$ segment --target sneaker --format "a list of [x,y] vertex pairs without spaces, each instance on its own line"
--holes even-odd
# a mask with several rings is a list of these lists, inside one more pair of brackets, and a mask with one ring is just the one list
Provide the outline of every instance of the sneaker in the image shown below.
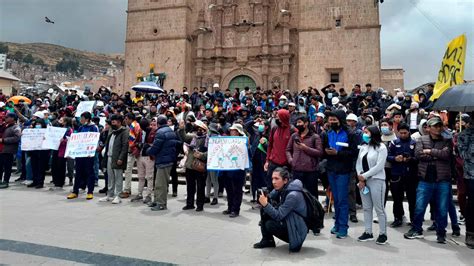
[[157,205],[153,207],[151,207],[151,211],[158,211],[167,210],[167,207],[163,205]]
[[177,193],[175,191],[173,194],[172,192],[172,197],[177,197]]
[[121,201],[120,197],[117,196],[113,199],[112,204],[117,204],[121,203]]
[[423,233],[422,231],[417,231],[413,229],[410,229],[409,232],[408,232],[404,234],[404,238],[409,239],[420,239],[424,238]]
[[5,189],[9,187],[9,183],[5,182],[1,182],[0,185],[0,189]]
[[194,206],[187,205],[183,207],[182,210],[191,210],[195,208]]
[[142,195],[139,195],[135,196],[132,200],[131,198],[131,202],[135,202],[143,200],[143,199]]
[[105,187],[101,189],[100,188],[99,193],[104,194],[106,194],[108,191],[107,187]]
[[29,188],[35,187],[38,185],[33,182],[30,183],[26,186]]
[[39,184],[35,186],[35,189],[40,189],[44,188],[44,185],[43,184]]
[[216,198],[214,198],[210,204],[211,205],[217,205],[218,203],[218,199]]
[[119,196],[119,197],[123,199],[124,198],[129,198],[130,196],[130,192],[126,191],[124,191],[120,193]]
[[276,246],[274,240],[261,240],[261,241],[253,245],[253,248],[256,249],[271,248],[275,248]]
[[339,232],[336,234],[336,238],[340,239],[344,239],[347,238],[348,234],[347,233],[343,233]]
[[230,210],[225,210],[221,213],[224,215],[229,215],[231,213]]
[[86,197],[87,200],[92,200],[93,198],[93,194],[92,193],[88,193]]
[[358,223],[358,220],[356,215],[350,215],[350,221],[354,223]]
[[373,223],[378,224],[379,223],[378,218],[374,218],[376,219],[373,219]]
[[373,235],[374,234],[370,234],[366,232],[364,232],[358,239],[359,242],[365,242],[374,240]]
[[159,205],[155,202],[150,202],[146,205],[149,207],[154,207]]
[[436,231],[437,228],[436,223],[433,223],[429,228],[428,226],[427,231]]
[[446,244],[446,237],[442,235],[437,235],[437,243],[442,244]]
[[20,177],[14,180],[16,181],[13,182],[20,182],[25,181],[25,178]]
[[337,228],[335,226],[331,229],[330,233],[333,234],[337,234],[338,232]]
[[194,210],[197,212],[202,212],[203,211],[203,207],[201,206],[202,207],[198,207]]
[[231,212],[229,215],[230,218],[235,218],[239,216],[239,214],[235,212]]
[[465,223],[465,218],[462,214],[459,218],[458,224],[460,225],[464,225]]
[[78,197],[79,196],[75,193],[70,193],[67,197],[67,199],[74,199]]
[[144,200],[143,201],[144,204],[146,204],[150,203],[152,199],[151,198],[150,196],[146,196]]
[[376,242],[376,244],[380,245],[384,245],[388,243],[388,240],[386,235],[384,234],[380,234],[377,239]]
[[460,237],[461,233],[461,232],[460,228],[456,228],[455,231],[453,228],[452,236],[455,237]]
[[393,228],[401,227],[403,225],[403,221],[400,219],[395,219],[395,221],[389,226]]
[[101,198],[100,197],[99,202],[108,202],[113,200],[113,198],[111,197],[106,196],[106,197]]

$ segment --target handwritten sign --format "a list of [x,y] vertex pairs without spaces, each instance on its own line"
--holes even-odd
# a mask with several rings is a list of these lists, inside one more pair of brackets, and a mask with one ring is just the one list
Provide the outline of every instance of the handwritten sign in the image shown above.
[[442,62],[441,67],[438,73],[438,78],[434,87],[433,94],[430,100],[432,101],[438,98],[448,89],[455,85],[460,84],[464,82],[464,72],[466,49],[466,42],[467,44],[466,36],[463,34],[454,39],[449,43],[443,58]]
[[247,137],[209,137],[208,147],[207,168],[209,170],[216,170],[225,171],[240,170],[249,169],[249,157],[247,145]]
[[93,108],[96,102],[94,101],[81,101],[77,107],[75,115],[75,117],[79,117],[85,112],[91,112],[92,114]]
[[42,147],[45,150],[58,150],[59,148],[60,143],[67,129],[66,128],[56,127],[47,127],[43,142]]
[[100,133],[96,132],[83,132],[79,133],[73,133],[69,139],[68,143],[66,148],[65,157],[74,158],[80,158],[91,157],[95,156],[96,151],[99,139]]
[[46,133],[46,129],[42,128],[32,128],[30,129],[24,129],[22,133],[21,142],[21,147],[22,151],[26,151],[43,150],[42,146],[45,134]]

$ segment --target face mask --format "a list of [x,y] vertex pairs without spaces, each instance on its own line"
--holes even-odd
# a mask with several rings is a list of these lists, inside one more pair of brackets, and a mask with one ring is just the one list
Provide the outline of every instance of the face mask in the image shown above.
[[206,104],[206,109],[209,109],[211,107],[210,104]]
[[300,133],[304,132],[305,128],[305,126],[303,125],[299,125],[295,127],[297,128],[299,133]]
[[333,93],[328,93],[327,96],[330,100],[331,99],[333,98]]
[[280,101],[279,106],[282,107],[286,104],[285,103],[284,101]]
[[382,134],[386,135],[390,135],[391,133],[390,129],[391,128],[387,127],[383,126],[385,127],[381,127],[381,130]]
[[340,127],[341,126],[337,123],[332,123],[330,124],[331,128],[331,129],[336,130],[338,130]]
[[372,120],[370,119],[366,119],[368,120],[365,120],[366,125],[372,125]]
[[119,126],[117,125],[113,125],[111,126],[113,130],[115,130],[119,129]]
[[201,131],[197,131],[196,135],[200,137],[204,135],[205,134]]
[[363,141],[368,144],[370,142],[371,138],[368,134],[364,133],[362,137]]
[[282,126],[282,122],[278,119],[276,119],[275,122],[277,125],[278,126]]
[[273,102],[272,99],[269,99],[268,102],[271,103]]
[[42,128],[42,126],[40,125],[36,125],[35,128]]
[[264,125],[259,125],[258,128],[258,132],[263,133],[265,128]]

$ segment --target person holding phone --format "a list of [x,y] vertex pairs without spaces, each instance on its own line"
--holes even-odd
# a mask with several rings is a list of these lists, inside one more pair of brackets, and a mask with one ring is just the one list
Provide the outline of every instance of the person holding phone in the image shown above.
[[348,232],[349,204],[348,200],[349,194],[349,181],[353,163],[353,159],[357,154],[356,135],[347,127],[346,120],[346,115],[344,111],[340,110],[328,113],[328,121],[330,125],[330,130],[322,135],[323,142],[324,156],[327,160],[327,164],[326,168],[328,176],[329,183],[334,196],[335,218],[335,222],[334,226],[331,230],[331,234],[336,234],[337,239],[343,239],[347,237]]
[[365,231],[358,239],[358,241],[364,242],[373,240],[372,226],[373,216],[373,208],[376,211],[380,229],[380,233],[375,244],[383,245],[387,243],[386,216],[384,205],[386,185],[385,180],[386,177],[384,169],[388,152],[386,146],[382,143],[380,130],[377,126],[373,125],[368,127],[364,130],[363,139],[364,143],[360,148],[356,165],[356,170],[358,174],[358,186],[360,191],[364,213],[364,219]]
[[296,119],[295,127],[299,131],[292,134],[287,146],[286,151],[287,160],[291,166],[293,178],[301,180],[303,187],[307,189],[311,194],[317,197],[317,172],[319,161],[323,154],[322,145],[319,135],[315,134],[313,130],[310,126],[308,118],[305,116],[301,116]]

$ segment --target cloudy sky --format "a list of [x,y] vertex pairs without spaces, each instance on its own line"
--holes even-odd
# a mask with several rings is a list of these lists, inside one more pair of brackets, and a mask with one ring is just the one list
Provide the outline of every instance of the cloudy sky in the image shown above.
[[[406,88],[411,88],[423,83],[435,80],[441,63],[441,59],[444,53],[449,40],[463,33],[467,34],[468,42],[468,52],[466,59],[465,79],[474,81],[474,0],[386,0],[380,6],[382,30],[381,37],[382,59],[382,67],[403,67],[405,71],[405,82]],[[23,42],[47,42],[84,50],[108,53],[123,53],[125,36],[127,0],[0,0],[0,41]],[[44,23],[44,15],[57,22],[53,25]]]

